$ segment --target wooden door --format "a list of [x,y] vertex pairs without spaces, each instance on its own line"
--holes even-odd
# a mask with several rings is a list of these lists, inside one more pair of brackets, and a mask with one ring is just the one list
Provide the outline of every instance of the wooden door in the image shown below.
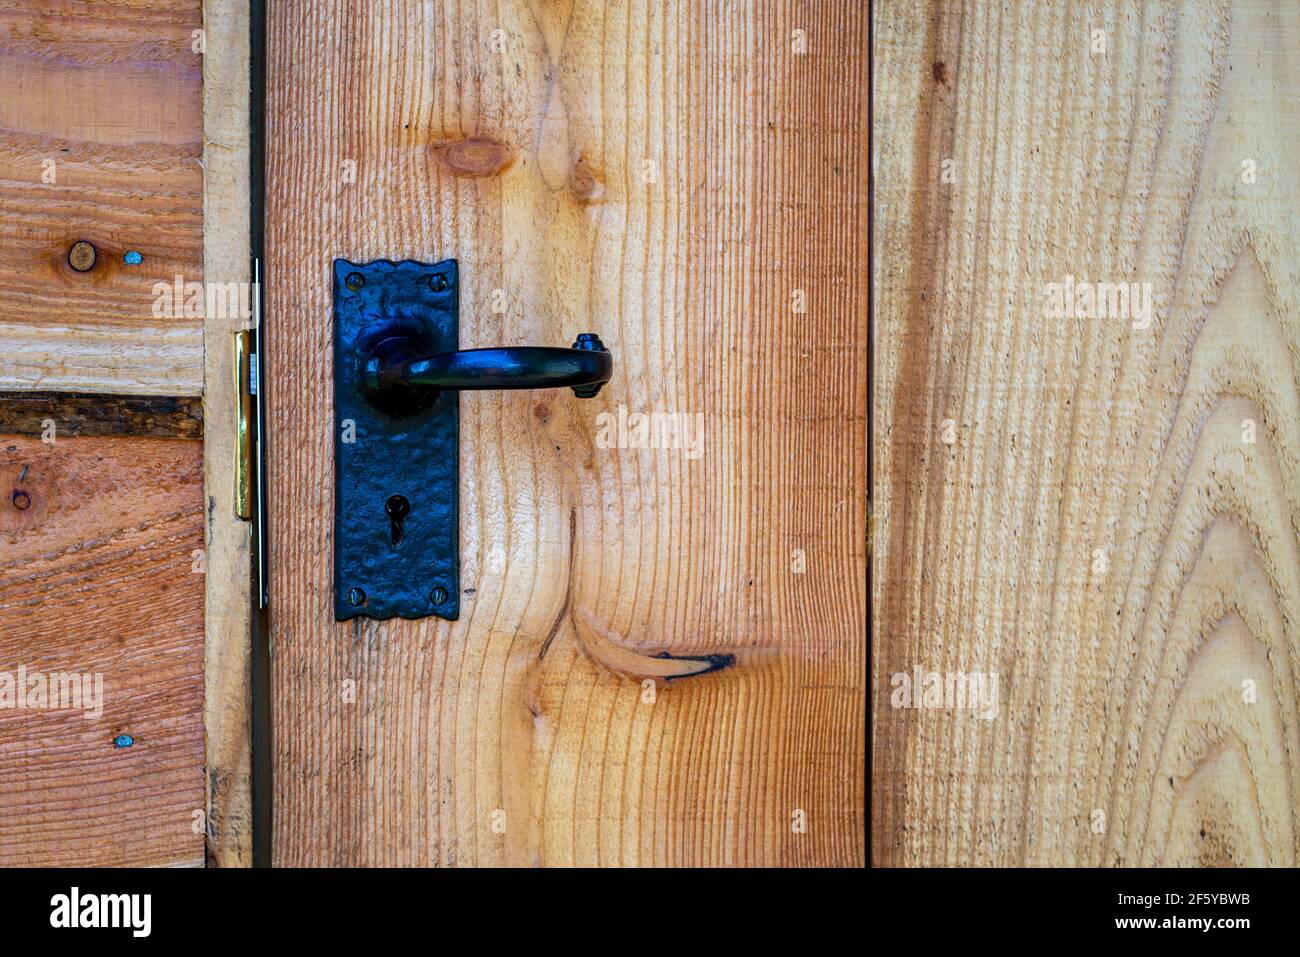
[[[864,862],[867,341],[867,9],[856,0],[779,2],[289,3],[268,11],[267,308],[275,862],[287,865],[850,865]],[[569,343],[577,332],[597,332],[615,355],[615,377],[596,399],[579,403],[568,390],[461,395],[461,619],[332,620],[333,453],[331,263],[337,257],[460,261],[461,347]],[[618,422],[653,412],[686,416],[700,440],[688,448],[639,448]]]

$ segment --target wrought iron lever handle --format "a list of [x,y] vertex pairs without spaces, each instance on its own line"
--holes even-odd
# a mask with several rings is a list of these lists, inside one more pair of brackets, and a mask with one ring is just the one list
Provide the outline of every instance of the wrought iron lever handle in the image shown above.
[[538,347],[514,347],[471,349],[429,355],[421,354],[416,341],[401,334],[377,341],[365,358],[361,370],[361,387],[376,405],[400,408],[419,405],[418,397],[445,390],[527,389],[571,387],[579,398],[593,398],[612,375],[612,357],[597,335],[586,333],[579,335],[572,348]]

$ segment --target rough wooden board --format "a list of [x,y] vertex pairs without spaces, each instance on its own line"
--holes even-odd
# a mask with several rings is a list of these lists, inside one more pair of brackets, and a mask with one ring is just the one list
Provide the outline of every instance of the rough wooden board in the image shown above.
[[[965,4],[900,0],[875,5],[875,307],[873,859],[889,865],[1295,865],[1300,844],[1300,724],[1296,675],[1300,669],[1300,299],[1297,295],[1295,158],[1300,148],[1300,6],[1251,0],[1181,3]],[[1000,716],[987,722],[959,712],[891,708],[894,675],[920,667],[930,672],[1000,672]],[[1069,276],[1094,281],[1150,283],[1155,305],[1149,329],[1117,318],[1054,319],[1044,313],[1044,288]],[[1102,30],[1106,52],[1093,52],[1094,30]]]
[[201,438],[203,434],[203,416],[201,400],[185,397],[122,396],[90,395],[62,392],[0,392],[0,434],[35,435],[51,434],[56,437],[128,435],[168,438]]
[[[201,55],[191,50],[192,32],[200,27],[200,0],[107,0],[94,4],[51,3],[47,0],[11,0],[0,13],[0,237],[0,275],[4,275],[4,295],[0,300],[0,389],[72,390],[88,393],[198,395],[203,387],[202,319],[153,317],[153,283],[202,280]],[[69,247],[78,240],[90,240],[98,249],[97,265],[88,272],[76,272],[67,262]],[[140,266],[126,266],[122,256],[132,249],[143,254]]]
[[[88,719],[78,710],[0,708],[0,866],[141,865],[203,865],[203,832],[194,815],[205,810],[203,722],[203,576],[194,569],[195,553],[202,547],[202,451],[197,441],[139,438],[60,438],[52,445],[30,437],[0,436],[0,673],[101,673],[103,684],[102,715]],[[127,733],[135,739],[131,748],[114,747],[114,738]],[[26,493],[27,508],[15,507],[14,493]]]
[[[252,862],[250,676],[251,624],[251,524],[235,515],[235,405],[233,333],[241,323],[214,316],[205,321],[204,413],[207,426],[204,461],[207,503],[206,690],[207,765],[209,808],[208,859],[215,866],[249,866]],[[249,245],[249,8],[245,0],[204,0],[206,51],[204,58],[204,275],[220,283],[250,282]]]
[[[275,715],[274,855],[279,864],[856,864],[865,858],[866,13],[860,2],[721,4],[313,4],[277,5],[269,21],[268,320],[271,425],[273,706]],[[590,403],[561,392],[462,395],[462,620],[332,623],[331,558],[333,487],[330,272],[333,257],[460,259],[463,345],[567,344],[578,331],[597,331],[615,353],[616,379]],[[599,447],[597,414],[627,409],[704,414],[703,455]],[[729,667],[659,685],[652,705],[642,677],[663,672],[660,653],[735,656]],[[794,30],[805,31],[808,52],[793,52]]]

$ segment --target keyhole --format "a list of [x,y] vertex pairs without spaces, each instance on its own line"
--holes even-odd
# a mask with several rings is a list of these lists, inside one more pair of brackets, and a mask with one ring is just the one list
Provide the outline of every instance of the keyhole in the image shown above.
[[391,539],[394,546],[400,545],[403,538],[403,523],[409,512],[410,508],[408,500],[403,495],[393,495],[386,501],[385,511],[390,520]]

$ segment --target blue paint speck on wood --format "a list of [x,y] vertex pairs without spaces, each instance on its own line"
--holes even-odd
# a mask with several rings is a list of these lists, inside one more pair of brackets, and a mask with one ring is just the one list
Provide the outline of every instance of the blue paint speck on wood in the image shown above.
[[125,253],[124,258],[124,262],[129,265],[139,265],[142,261],[142,255],[137,251],[130,251]]
[[115,747],[120,748],[125,748],[130,747],[135,743],[132,735],[118,735],[114,740]]

